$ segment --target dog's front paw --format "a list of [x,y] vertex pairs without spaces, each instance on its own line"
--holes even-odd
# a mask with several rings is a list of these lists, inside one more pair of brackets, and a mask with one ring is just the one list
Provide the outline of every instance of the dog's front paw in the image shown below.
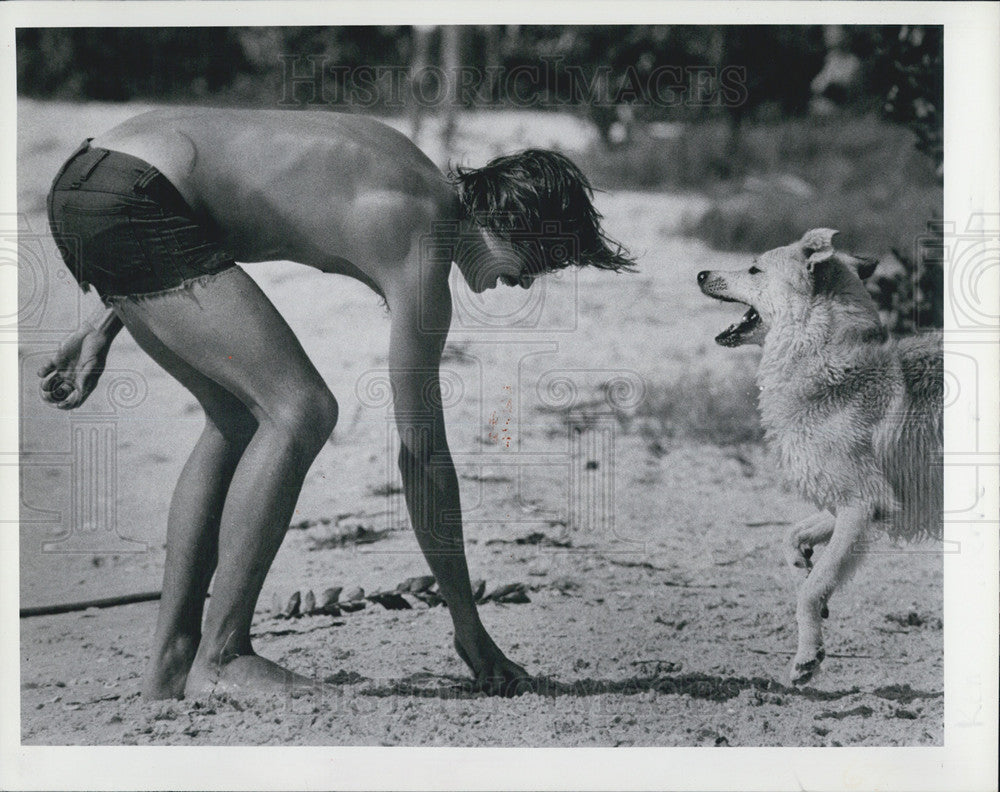
[[790,672],[790,678],[793,685],[802,685],[809,681],[817,672],[822,661],[825,657],[825,650],[820,646],[812,655],[801,653],[797,654],[793,661]]
[[785,555],[787,563],[794,568],[803,569],[808,573],[812,568],[813,565],[811,560],[814,551],[812,546],[795,541],[785,545]]

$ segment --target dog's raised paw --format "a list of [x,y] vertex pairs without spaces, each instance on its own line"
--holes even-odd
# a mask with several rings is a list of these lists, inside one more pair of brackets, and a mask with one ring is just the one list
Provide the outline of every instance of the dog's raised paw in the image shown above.
[[811,559],[813,552],[813,547],[796,543],[786,546],[786,559],[789,565],[795,568],[807,570],[807,572],[811,570],[813,565]]
[[794,659],[790,673],[790,678],[793,685],[802,685],[809,681],[815,675],[822,661],[825,657],[825,651],[821,646],[812,658],[804,660],[800,660],[798,656]]

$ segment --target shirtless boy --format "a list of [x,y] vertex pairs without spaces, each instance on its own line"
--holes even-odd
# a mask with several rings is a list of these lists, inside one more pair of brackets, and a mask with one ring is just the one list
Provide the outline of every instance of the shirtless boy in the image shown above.
[[[602,232],[586,178],[562,155],[535,150],[496,159],[486,166],[445,176],[405,136],[368,117],[322,112],[175,109],[141,114],[80,147],[58,174],[49,197],[49,218],[67,264],[84,288],[95,287],[106,307],[63,343],[53,360],[40,370],[42,398],[65,410],[79,406],[93,390],[114,337],[124,325],[144,351],[191,392],[204,409],[207,423],[176,485],[168,516],[167,553],[158,622],[142,690],[150,698],[204,695],[212,691],[274,691],[311,682],[254,653],[250,639],[251,620],[264,578],[283,539],[307,470],[336,425],[338,404],[281,315],[235,261],[287,260],[358,279],[384,297],[391,314],[389,361],[405,497],[413,528],[453,619],[455,648],[484,690],[512,694],[531,681],[524,669],[504,656],[481,624],[473,598],[459,521],[441,516],[460,513],[459,492],[437,391],[440,359],[452,315],[448,276],[453,262],[476,293],[503,283],[528,288],[535,276],[569,264],[628,270],[632,260]],[[575,258],[558,257],[539,234],[543,226],[576,240]],[[435,237],[422,256],[421,237]],[[206,593],[214,572],[215,583],[206,609]]]

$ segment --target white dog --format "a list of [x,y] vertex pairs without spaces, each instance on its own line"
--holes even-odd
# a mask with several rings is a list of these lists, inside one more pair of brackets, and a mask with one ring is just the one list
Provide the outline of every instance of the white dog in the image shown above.
[[[797,601],[798,647],[791,669],[792,682],[802,684],[813,676],[824,656],[820,626],[830,595],[859,562],[873,525],[901,538],[915,539],[940,536],[942,519],[942,427],[943,383],[941,334],[929,333],[891,341],[862,282],[874,270],[876,262],[835,251],[832,242],[835,230],[817,229],[807,232],[799,242],[763,253],[748,270],[699,272],[699,287],[707,296],[750,306],[741,319],[715,338],[720,345],[760,344],[763,350],[757,376],[763,425],[787,475],[823,511],[795,526],[787,535],[785,550],[791,564],[808,571]],[[813,547],[825,543],[829,545],[813,565]]]

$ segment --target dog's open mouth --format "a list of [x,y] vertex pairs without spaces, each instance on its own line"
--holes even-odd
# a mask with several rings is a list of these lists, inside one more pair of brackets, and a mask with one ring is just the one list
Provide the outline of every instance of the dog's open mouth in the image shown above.
[[728,327],[721,333],[715,337],[715,342],[723,346],[738,346],[743,342],[743,338],[750,333],[760,324],[761,318],[759,314],[755,308],[751,306],[739,320]]

